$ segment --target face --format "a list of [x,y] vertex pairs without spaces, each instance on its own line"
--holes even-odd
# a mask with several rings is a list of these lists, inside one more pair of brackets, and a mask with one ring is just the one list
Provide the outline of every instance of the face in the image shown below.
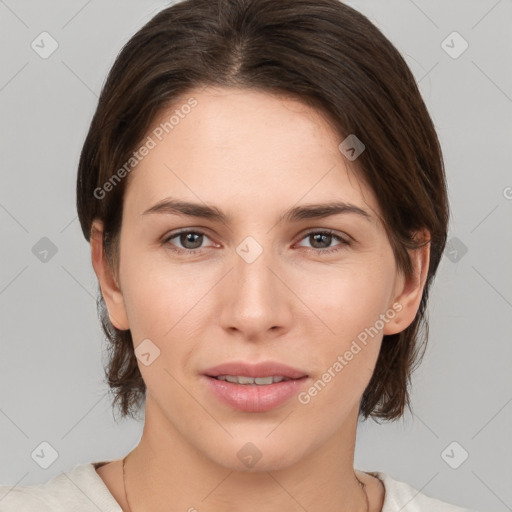
[[[253,90],[208,88],[193,90],[156,120],[146,140],[149,149],[130,175],[124,201],[120,240],[119,291],[103,277],[102,289],[112,321],[117,328],[131,330],[141,373],[147,387],[146,416],[175,439],[181,439],[212,461],[229,468],[244,468],[243,451],[263,454],[257,469],[286,467],[318,449],[356,420],[360,399],[373,374],[383,335],[401,331],[414,319],[422,289],[407,282],[399,272],[382,223],[376,197],[338,147],[341,140],[319,112],[296,101]],[[211,374],[289,377],[273,384],[240,384],[214,379]],[[161,128],[176,109],[180,112],[168,134]],[[198,208],[189,207],[161,206],[167,201],[194,203]],[[235,362],[243,366],[214,370],[218,365]],[[182,108],[192,96],[196,102],[194,108]],[[267,365],[278,362],[288,368]],[[340,208],[320,208],[326,204]]]

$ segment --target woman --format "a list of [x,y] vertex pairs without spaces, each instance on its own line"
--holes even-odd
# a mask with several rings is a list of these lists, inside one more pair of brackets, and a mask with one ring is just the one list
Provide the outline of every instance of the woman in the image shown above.
[[0,510],[205,511],[458,511],[467,510],[430,497],[384,473],[356,471],[353,464],[358,418],[398,420],[409,406],[408,381],[420,358],[421,336],[429,290],[446,243],[448,205],[442,156],[435,130],[410,70],[392,44],[361,14],[336,0],[186,0],[160,12],[125,44],[106,81],[81,154],[77,184],[77,209],[84,235],[91,245],[92,263],[99,282],[101,322],[112,349],[106,376],[122,415],[133,415],[145,404],[144,431],[138,446],[122,459],[83,464],[41,486],[2,488]]

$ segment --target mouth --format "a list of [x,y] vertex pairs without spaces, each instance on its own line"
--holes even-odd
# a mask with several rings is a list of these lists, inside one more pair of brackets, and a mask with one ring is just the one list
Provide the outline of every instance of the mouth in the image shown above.
[[245,376],[223,375],[218,375],[220,376],[212,377],[218,380],[225,381],[235,384],[246,385],[253,385],[264,386],[285,381],[294,380],[283,376],[256,377]]
[[234,378],[239,379],[237,383],[244,384],[259,384],[264,385],[271,384],[268,378],[277,379],[277,381],[286,380],[299,379],[308,376],[306,372],[296,368],[274,361],[265,361],[255,364],[242,361],[232,361],[215,366],[204,371],[205,375],[230,382],[234,382]]
[[304,387],[305,383],[310,380],[307,372],[276,362],[265,362],[257,364],[251,364],[239,361],[223,364],[207,370],[203,373],[207,388],[221,403],[239,411],[248,412],[261,412],[268,411],[286,403]]

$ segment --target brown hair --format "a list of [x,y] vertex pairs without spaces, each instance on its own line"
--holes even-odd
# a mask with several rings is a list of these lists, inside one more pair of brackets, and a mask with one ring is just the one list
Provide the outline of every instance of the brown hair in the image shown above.
[[[376,195],[398,268],[409,277],[413,269],[406,249],[418,248],[424,241],[412,239],[412,232],[425,227],[430,233],[430,264],[421,302],[413,323],[400,333],[384,336],[374,373],[361,399],[360,416],[391,421],[402,417],[406,405],[411,409],[408,389],[411,375],[423,357],[421,352],[420,327],[424,326],[424,350],[428,337],[426,310],[429,289],[445,247],[449,212],[442,153],[435,130],[414,78],[403,58],[386,37],[362,14],[337,0],[184,0],[158,13],[129,40],[119,54],[106,80],[80,156],[77,181],[77,209],[84,237],[90,241],[92,220],[98,217],[104,223],[103,242],[106,257],[115,276],[117,271],[119,238],[124,192],[128,179],[122,179],[102,198],[97,192],[131,156],[159,113],[193,88],[211,85],[227,87],[253,87],[269,93],[294,97],[323,111],[344,137],[354,133],[367,147],[355,162],[361,177]],[[99,288],[98,307],[104,331],[109,341],[110,359],[104,373],[123,416],[136,413],[145,397],[146,387],[138,368],[130,331],[119,331],[111,323]]]

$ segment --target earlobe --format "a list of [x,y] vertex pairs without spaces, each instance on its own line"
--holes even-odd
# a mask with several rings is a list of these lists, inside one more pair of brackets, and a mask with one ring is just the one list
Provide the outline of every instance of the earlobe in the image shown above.
[[99,283],[111,323],[119,330],[125,330],[129,329],[129,325],[124,302],[124,298],[114,271],[110,267],[106,258],[103,243],[103,225],[100,220],[96,219],[92,223],[90,240],[92,264]]
[[428,273],[430,258],[430,233],[425,229],[420,232],[415,234],[415,238],[429,241],[417,249],[409,250],[409,254],[414,273],[408,278],[401,273],[397,278],[397,284],[395,291],[394,299],[390,305],[397,313],[393,320],[387,323],[383,331],[384,335],[396,334],[402,331],[412,324],[417,314],[421,301],[426,280]]

